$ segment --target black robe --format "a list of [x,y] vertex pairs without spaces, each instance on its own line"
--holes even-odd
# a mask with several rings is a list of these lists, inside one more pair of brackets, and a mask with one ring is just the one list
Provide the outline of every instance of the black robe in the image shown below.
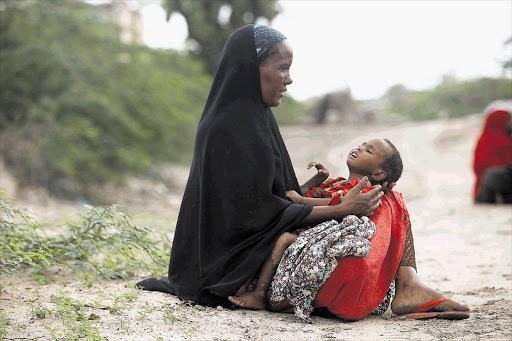
[[205,305],[231,305],[226,296],[233,295],[245,282],[256,274],[270,252],[276,240],[282,233],[293,230],[312,211],[312,206],[295,204],[287,200],[285,194],[287,190],[300,191],[290,158],[271,110],[262,100],[258,63],[253,35],[253,25],[247,25],[234,32],[226,42],[208,99],[197,129],[193,160],[178,219],[171,253],[168,277],[146,280],[138,283],[146,289],[172,293],[181,298]]

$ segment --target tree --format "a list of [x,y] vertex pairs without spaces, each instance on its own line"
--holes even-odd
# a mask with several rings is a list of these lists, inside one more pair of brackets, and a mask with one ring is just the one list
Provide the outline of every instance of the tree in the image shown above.
[[257,19],[264,18],[270,21],[279,13],[277,6],[277,0],[164,0],[163,6],[167,13],[167,21],[174,12],[182,13],[187,22],[189,35],[188,40],[196,46],[193,51],[206,63],[207,69],[211,74],[215,73],[225,41],[234,30],[246,24],[255,23]]
[[195,131],[212,78],[204,72],[204,65],[196,58],[185,57],[172,50],[154,50],[138,44],[124,44],[119,39],[121,28],[98,15],[97,8],[90,4],[74,1],[35,0],[31,1],[0,1],[0,154],[7,168],[17,179],[20,185],[43,186],[55,195],[68,198],[84,197],[97,199],[101,204],[104,197],[100,193],[105,183],[121,183],[125,174],[159,176],[150,168],[163,162],[180,160],[190,154]]

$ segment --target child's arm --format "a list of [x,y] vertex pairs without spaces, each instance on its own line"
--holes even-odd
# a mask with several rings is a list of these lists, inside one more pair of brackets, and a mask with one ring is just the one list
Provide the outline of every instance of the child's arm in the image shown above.
[[314,176],[310,178],[307,182],[300,186],[301,194],[304,195],[312,188],[320,185],[327,179],[329,175],[329,171],[326,168],[322,163],[312,161],[308,165],[307,169],[309,169],[314,166],[318,171]]
[[301,196],[298,192],[291,190],[286,192],[286,195],[288,199],[295,203],[302,204],[307,204],[315,206],[327,206],[327,205],[331,200],[331,198],[313,198],[305,197]]

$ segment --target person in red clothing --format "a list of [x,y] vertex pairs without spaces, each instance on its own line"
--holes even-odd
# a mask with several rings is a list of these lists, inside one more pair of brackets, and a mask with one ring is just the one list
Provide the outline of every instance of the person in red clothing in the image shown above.
[[473,167],[476,178],[473,196],[476,203],[512,203],[512,122],[509,110],[502,108],[498,108],[490,111],[486,118],[485,124],[482,132],[477,142],[475,150]]

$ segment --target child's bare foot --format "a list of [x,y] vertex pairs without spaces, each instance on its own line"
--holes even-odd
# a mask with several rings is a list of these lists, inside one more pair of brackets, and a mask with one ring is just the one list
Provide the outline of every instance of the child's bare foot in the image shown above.
[[229,296],[228,299],[233,303],[243,308],[257,310],[261,310],[265,308],[265,292],[253,291],[242,294],[239,296]]
[[235,297],[241,296],[246,293],[249,292],[249,285],[251,281],[252,280],[248,280],[242,287],[241,286],[237,292],[236,291]]

